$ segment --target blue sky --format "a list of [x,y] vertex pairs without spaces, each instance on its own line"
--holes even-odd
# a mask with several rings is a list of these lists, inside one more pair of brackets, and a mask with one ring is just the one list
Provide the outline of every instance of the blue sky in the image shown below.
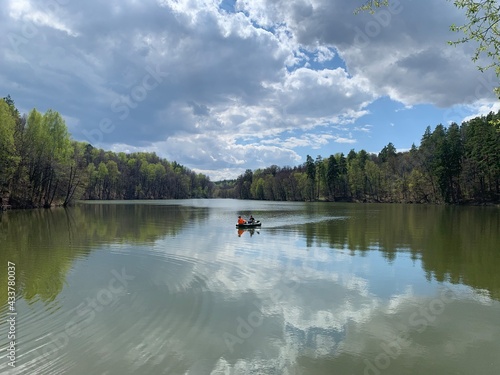
[[35,107],[43,112],[51,108],[63,115],[74,139],[119,152],[149,151],[208,175],[214,180],[233,178],[248,169],[302,164],[307,155],[324,157],[351,149],[378,152],[390,141],[400,150],[406,150],[419,141],[427,126],[445,125],[500,109],[492,88],[500,84],[493,72],[480,73],[472,61],[473,45],[448,46],[447,42],[460,36],[449,31],[449,25],[464,23],[463,13],[446,0],[394,0],[391,7],[354,16],[353,11],[363,1],[319,0],[115,0],[106,2],[66,0],[7,0],[0,11],[0,32],[6,37],[0,40],[0,96],[10,94],[23,114]]

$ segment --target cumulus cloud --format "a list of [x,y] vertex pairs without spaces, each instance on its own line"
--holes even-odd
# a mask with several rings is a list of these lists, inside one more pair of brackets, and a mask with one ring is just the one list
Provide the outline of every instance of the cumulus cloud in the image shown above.
[[[274,164],[296,164],[304,160],[303,152],[322,146],[357,142],[349,135],[358,120],[369,113],[367,106],[385,95],[409,107],[423,103],[444,107],[493,103],[492,88],[498,83],[494,76],[484,79],[470,61],[471,45],[448,47],[446,41],[457,37],[449,32],[448,25],[462,22],[462,16],[451,4],[444,2],[393,2],[393,7],[370,14],[353,14],[354,6],[339,0],[238,0],[234,2],[211,0],[176,1],[172,0],[100,2],[9,0],[0,12],[0,31],[5,37],[0,42],[0,83],[25,112],[35,107],[43,111],[53,107],[65,116],[74,138],[112,149],[141,149],[153,151],[199,170],[216,172],[219,167],[233,177],[242,167],[251,168]],[[288,135],[291,130],[310,134],[294,139]],[[271,145],[269,139],[280,139]]]

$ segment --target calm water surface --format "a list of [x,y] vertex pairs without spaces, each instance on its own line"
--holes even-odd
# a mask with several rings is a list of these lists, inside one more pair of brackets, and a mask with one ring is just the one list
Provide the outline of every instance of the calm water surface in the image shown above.
[[[0,215],[0,348],[0,374],[188,374],[290,374],[398,374],[500,374],[500,209],[496,207],[438,207],[434,206],[263,202],[227,200],[164,201],[86,203],[70,209],[11,211]],[[8,343],[7,265],[9,261],[16,264],[16,368],[10,368],[6,354]],[[264,223],[260,230],[239,231],[235,228],[236,216],[251,214]]]

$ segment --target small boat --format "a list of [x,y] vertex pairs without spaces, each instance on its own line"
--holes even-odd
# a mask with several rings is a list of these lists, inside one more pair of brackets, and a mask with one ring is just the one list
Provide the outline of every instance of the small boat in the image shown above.
[[236,224],[236,228],[251,228],[260,227],[262,223],[259,221],[255,221],[254,223],[238,224]]

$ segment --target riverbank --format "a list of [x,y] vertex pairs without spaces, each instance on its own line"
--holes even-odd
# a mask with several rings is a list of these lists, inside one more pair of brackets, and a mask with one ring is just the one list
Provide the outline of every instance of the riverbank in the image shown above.
[[[414,205],[451,206],[477,206],[500,207],[500,202],[488,201],[472,201],[472,200],[455,203],[435,202],[418,202],[408,201],[404,202],[390,201],[385,201],[370,199],[362,199],[364,200],[350,198],[348,199],[341,199],[333,201],[323,198],[316,200],[306,201],[310,203],[316,202],[321,203],[341,203],[364,204],[391,204]],[[74,206],[81,202],[83,203],[91,201],[95,202],[118,201],[121,200],[99,200],[94,199],[90,200],[80,200],[72,202],[66,206],[61,203],[53,204],[49,206],[39,206],[29,205],[19,206],[3,203],[0,207],[0,213],[8,211],[17,210],[49,209],[60,207],[69,207]],[[305,202],[303,201],[283,201],[259,200],[247,199],[247,201],[264,202]],[[166,199],[143,199],[139,200],[133,199],[121,199],[126,202],[135,201],[168,200]],[[226,199],[235,199],[233,198],[202,198],[207,200]],[[238,200],[245,201],[244,199],[240,199]]]

